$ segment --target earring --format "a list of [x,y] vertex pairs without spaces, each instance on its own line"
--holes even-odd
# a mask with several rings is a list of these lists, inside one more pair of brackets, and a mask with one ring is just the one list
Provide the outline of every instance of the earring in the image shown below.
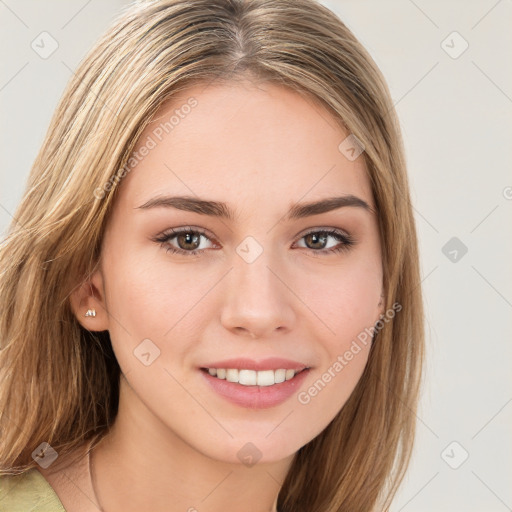
[[94,309],[88,309],[84,316],[87,317],[95,317],[96,315],[96,310]]

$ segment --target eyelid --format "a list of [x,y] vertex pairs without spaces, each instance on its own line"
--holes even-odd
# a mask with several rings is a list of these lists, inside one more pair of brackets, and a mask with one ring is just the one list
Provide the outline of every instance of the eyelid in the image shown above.
[[316,226],[305,231],[301,231],[294,237],[295,239],[299,237],[301,238],[311,233],[324,232],[333,233],[337,233],[342,235],[348,238],[352,239],[354,237],[349,232],[343,229],[335,227],[329,226]]
[[204,235],[206,237],[211,241],[217,240],[214,234],[207,229],[195,226],[189,225],[185,225],[175,228],[170,228],[165,230],[155,237],[155,239],[162,239],[170,237],[170,236],[180,234],[184,232],[192,232]]

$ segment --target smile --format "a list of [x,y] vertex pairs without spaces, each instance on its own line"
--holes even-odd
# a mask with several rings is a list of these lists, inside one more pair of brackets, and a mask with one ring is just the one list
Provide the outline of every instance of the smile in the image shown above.
[[229,382],[236,383],[246,386],[271,386],[291,380],[299,372],[295,370],[291,369],[261,370],[259,371],[247,369],[219,368],[206,368],[202,370],[209,372],[208,374],[218,379],[225,380]]

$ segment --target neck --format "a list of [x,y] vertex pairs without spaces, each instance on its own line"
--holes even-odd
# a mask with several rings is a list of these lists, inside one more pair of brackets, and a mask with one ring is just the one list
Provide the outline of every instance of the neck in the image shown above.
[[151,510],[155,512],[224,512],[228,510],[243,510],[247,512],[275,512],[278,492],[291,463],[291,458],[274,463],[259,463],[251,467],[215,460],[196,450],[155,418],[140,413],[138,402],[125,379],[121,378],[119,410],[115,423],[110,431],[94,449],[92,468],[97,499],[105,512]]

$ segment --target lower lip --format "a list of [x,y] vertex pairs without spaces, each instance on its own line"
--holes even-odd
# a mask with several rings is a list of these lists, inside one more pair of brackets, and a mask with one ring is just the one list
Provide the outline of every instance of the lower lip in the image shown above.
[[213,390],[229,401],[239,406],[252,409],[259,409],[270,408],[279,405],[287,400],[292,395],[298,391],[299,387],[309,372],[309,369],[305,369],[287,381],[269,386],[246,386],[212,376],[207,372],[200,370],[206,380]]

